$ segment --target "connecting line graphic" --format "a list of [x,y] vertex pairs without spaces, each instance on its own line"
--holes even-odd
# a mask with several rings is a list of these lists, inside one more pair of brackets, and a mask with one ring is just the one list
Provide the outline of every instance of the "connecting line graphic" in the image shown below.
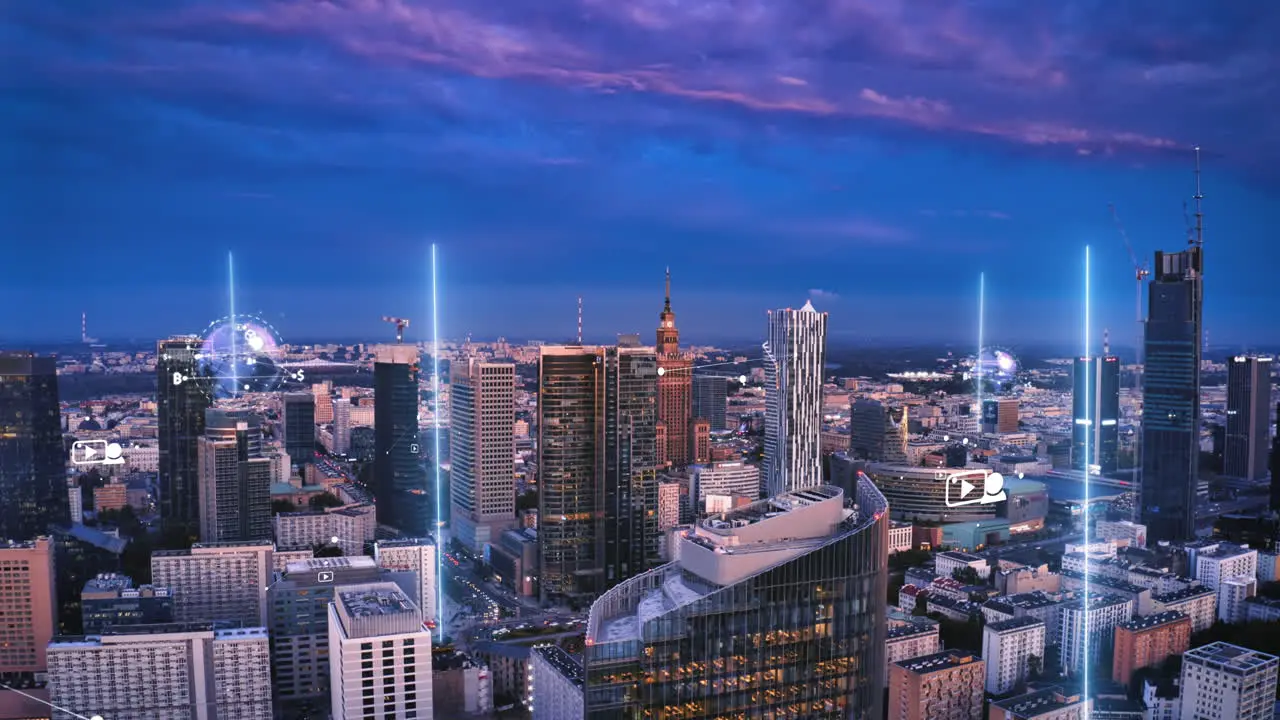
[[228,280],[230,313],[229,317],[230,323],[230,331],[231,353],[233,360],[231,364],[233,375],[232,396],[235,397],[239,390],[239,384],[236,359],[237,354],[236,343],[235,302],[234,281],[234,266],[232,253],[228,251]]
[[0,683],[0,687],[10,691],[60,712],[68,715],[79,720],[105,720],[101,715],[86,716],[64,707],[52,703],[40,698],[17,689],[4,683]]
[[[695,370],[732,365],[744,365],[750,363],[755,363],[762,362],[767,358],[755,358],[704,364],[691,366],[687,368],[659,368],[658,371],[659,376],[664,376],[668,374],[691,373]],[[740,383],[745,383],[748,379],[746,375],[741,375],[737,378]]]

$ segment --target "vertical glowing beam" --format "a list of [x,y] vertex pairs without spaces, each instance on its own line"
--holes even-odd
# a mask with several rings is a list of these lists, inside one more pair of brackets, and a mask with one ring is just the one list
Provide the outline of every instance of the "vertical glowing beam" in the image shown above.
[[981,366],[984,343],[985,301],[985,273],[980,273],[979,294],[978,329],[978,343],[977,356],[974,368],[976,382],[977,416],[978,428],[977,437],[981,440],[982,432],[983,408],[982,402],[983,382]]
[[442,482],[440,456],[440,392],[439,387],[440,359],[437,280],[437,257],[436,246],[433,242],[431,246],[431,298],[433,373],[432,385],[433,395],[433,445],[435,512],[436,572],[436,604],[437,642],[443,642],[445,624],[443,558],[445,549],[442,540],[442,499],[441,488]]
[[1090,438],[1094,431],[1094,415],[1091,403],[1094,391],[1091,384],[1098,369],[1090,354],[1090,316],[1091,312],[1090,261],[1090,248],[1086,245],[1084,268],[1083,354],[1085,370],[1084,413],[1086,421],[1083,444],[1084,504],[1083,512],[1085,553],[1084,558],[1084,590],[1082,620],[1082,642],[1083,690],[1084,699],[1088,703],[1090,682],[1090,664],[1089,649],[1090,631],[1089,627],[1090,563],[1088,550],[1090,517]]
[[238,374],[238,361],[236,345],[236,336],[237,330],[236,326],[235,295],[234,268],[233,253],[229,251],[228,256],[229,317],[230,323],[230,347],[231,353],[230,362],[232,370],[232,397],[236,395],[239,389]]

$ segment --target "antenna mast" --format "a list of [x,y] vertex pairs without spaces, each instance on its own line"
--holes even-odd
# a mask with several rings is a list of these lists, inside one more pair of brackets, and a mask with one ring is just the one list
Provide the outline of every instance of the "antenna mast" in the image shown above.
[[577,343],[580,347],[583,342],[583,309],[582,296],[578,296],[577,335]]
[[1201,247],[1203,243],[1203,221],[1202,202],[1203,196],[1201,186],[1200,147],[1196,145],[1195,150],[1195,171],[1196,193],[1194,197],[1195,203],[1195,236],[1194,243],[1197,247]]

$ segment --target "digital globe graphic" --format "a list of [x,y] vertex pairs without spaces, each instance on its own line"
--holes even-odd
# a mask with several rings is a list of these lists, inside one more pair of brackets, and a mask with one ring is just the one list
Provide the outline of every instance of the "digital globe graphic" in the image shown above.
[[1015,381],[1020,367],[1015,357],[1008,351],[996,348],[987,348],[982,351],[976,366],[976,375],[998,386],[1003,386],[1011,384]]
[[210,386],[215,397],[222,398],[257,392],[270,392],[276,390],[288,379],[297,379],[280,365],[282,342],[278,333],[269,323],[256,316],[236,314],[234,318],[224,317],[212,322],[201,335],[201,344],[196,358],[202,375],[214,379]]

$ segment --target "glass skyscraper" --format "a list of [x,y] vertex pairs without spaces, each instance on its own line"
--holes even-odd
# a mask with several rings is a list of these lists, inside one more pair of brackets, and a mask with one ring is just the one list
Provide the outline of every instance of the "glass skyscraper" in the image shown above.
[[1145,327],[1142,444],[1142,475],[1139,511],[1141,522],[1148,527],[1148,541],[1180,541],[1194,537],[1194,530],[1199,453],[1200,409],[1200,374],[1202,330],[1203,280],[1202,247],[1195,245],[1177,253],[1156,252],[1152,282],[1149,286],[1149,316]]
[[[1118,358],[1113,356],[1097,357],[1076,357],[1073,364],[1072,463],[1075,469],[1084,470],[1087,463],[1093,473],[1106,474],[1115,472],[1118,468],[1120,365]],[[1088,455],[1086,459],[1086,438]]]
[[48,533],[49,523],[65,524],[70,518],[69,500],[66,485],[66,456],[63,443],[55,359],[22,352],[0,353],[0,540],[23,542]]
[[788,309],[770,311],[768,340],[763,346],[766,393],[764,460],[762,476],[763,495],[773,495],[822,484],[821,435],[823,415],[823,382],[825,371],[825,340],[828,314],[817,312],[808,300],[800,310]]
[[1224,475],[1254,481],[1264,479],[1267,473],[1268,442],[1271,430],[1270,403],[1272,357],[1236,356],[1228,359],[1227,413],[1224,438]]
[[683,719],[800,717],[812,720],[872,720],[882,717],[886,624],[888,504],[869,479],[858,476],[856,499],[830,484],[809,487],[712,516],[674,536],[679,559],[616,586],[592,604],[586,635],[584,701],[588,720],[660,717]]
[[716,432],[727,430],[727,407],[728,377],[720,375],[694,375],[692,379],[692,417],[706,419],[709,423],[711,431]]
[[214,381],[202,375],[202,370],[196,356],[201,347],[201,339],[195,336],[175,336],[157,343],[157,398],[160,508],[162,525],[167,533],[194,541],[199,538],[198,443],[205,431],[205,411],[211,405]]
[[285,449],[292,463],[300,466],[310,463],[314,460],[316,431],[315,424],[316,407],[315,396],[309,392],[283,393],[282,403]]
[[417,349],[412,345],[397,344],[379,347],[374,370],[375,396],[374,414],[375,427],[374,490],[378,523],[392,526],[409,536],[432,536],[435,513],[434,502],[423,460],[418,418],[419,390],[419,357]]

